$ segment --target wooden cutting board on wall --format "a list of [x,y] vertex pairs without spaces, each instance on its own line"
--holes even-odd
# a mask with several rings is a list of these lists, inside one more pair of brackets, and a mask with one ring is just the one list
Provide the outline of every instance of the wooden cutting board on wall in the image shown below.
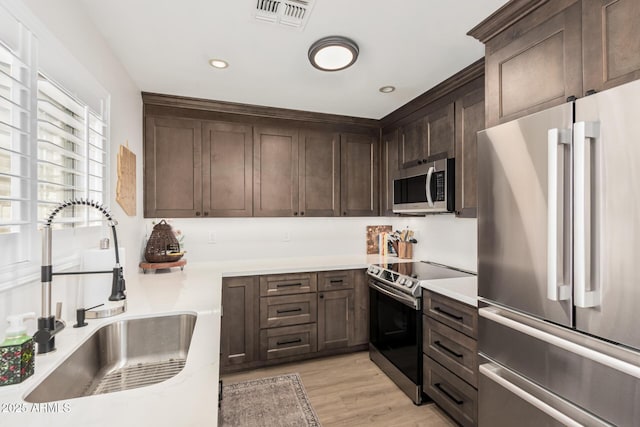
[[118,176],[116,192],[116,200],[128,216],[136,216],[136,155],[125,146],[120,145],[117,158],[117,176]]

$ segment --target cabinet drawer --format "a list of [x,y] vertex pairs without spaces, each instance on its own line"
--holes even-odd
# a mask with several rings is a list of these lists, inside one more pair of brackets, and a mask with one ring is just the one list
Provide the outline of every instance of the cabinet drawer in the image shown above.
[[455,420],[463,426],[477,426],[477,391],[472,387],[428,357],[423,357],[424,392],[428,395]]
[[260,328],[268,328],[309,323],[315,323],[317,316],[317,302],[316,293],[307,293],[281,296],[263,297],[260,300]]
[[350,289],[354,287],[354,270],[345,270],[342,271],[318,272],[318,290],[323,291],[330,291],[335,290]]
[[271,360],[284,357],[300,355],[317,352],[317,329],[316,324],[301,325],[282,327],[278,328],[264,329],[260,331],[260,350],[261,360]]
[[316,292],[317,288],[317,275],[314,273],[306,273],[302,274],[290,274],[272,275],[260,276],[260,296],[264,297],[267,296],[284,295]]
[[424,353],[441,364],[455,374],[473,386],[477,388],[477,341],[427,316],[423,316],[423,349]]
[[462,303],[435,293],[427,291],[424,296],[424,300],[423,313],[434,319],[435,319],[446,325],[471,337],[477,339],[477,326],[478,322],[477,313],[477,308]]

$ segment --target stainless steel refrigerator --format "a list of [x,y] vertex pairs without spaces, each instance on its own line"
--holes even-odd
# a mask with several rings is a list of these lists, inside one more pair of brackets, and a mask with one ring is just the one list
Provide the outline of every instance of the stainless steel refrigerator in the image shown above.
[[479,320],[479,427],[594,425],[640,426],[640,80],[485,130],[478,135],[478,262]]

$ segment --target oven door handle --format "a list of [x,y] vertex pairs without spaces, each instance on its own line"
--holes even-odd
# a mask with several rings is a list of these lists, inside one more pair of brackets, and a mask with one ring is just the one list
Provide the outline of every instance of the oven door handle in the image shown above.
[[368,285],[375,290],[405,305],[413,308],[416,310],[420,310],[419,299],[414,298],[394,293],[378,285],[374,281],[370,280]]

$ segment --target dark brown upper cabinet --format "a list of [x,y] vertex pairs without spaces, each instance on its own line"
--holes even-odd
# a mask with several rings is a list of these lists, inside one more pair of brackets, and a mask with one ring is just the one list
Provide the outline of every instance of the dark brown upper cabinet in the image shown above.
[[586,0],[582,2],[583,32],[584,91],[601,91],[633,80],[640,79],[640,37],[638,33],[638,26],[640,22],[640,2],[636,0]]
[[381,153],[380,206],[380,214],[383,216],[389,216],[393,215],[393,180],[399,169],[398,156],[398,140],[399,132],[397,128],[382,134],[381,147]]
[[192,217],[201,216],[203,212],[202,197],[202,129],[201,122],[196,120],[146,117],[145,121],[144,174],[145,186],[144,201],[144,211],[145,217]]
[[255,216],[297,216],[299,212],[298,173],[298,130],[287,128],[274,128],[255,127],[254,132],[254,139],[253,152],[254,156],[253,169],[253,187],[254,191],[253,202]]
[[378,138],[365,134],[357,134],[347,133],[341,135],[341,210],[343,216],[376,216],[378,212]]
[[204,182],[203,187],[203,215],[218,217],[243,217],[252,216],[252,180],[253,146],[252,127],[247,125],[229,123],[209,122],[203,122],[203,149],[202,158]]
[[460,96],[455,102],[455,136],[456,144],[455,149],[456,157],[455,180],[456,185],[455,194],[455,209],[457,217],[476,217],[477,213],[477,132],[483,130],[485,121],[484,86],[484,80],[480,78],[468,85],[467,93]]
[[417,118],[403,126],[401,130],[400,148],[399,155],[402,168],[412,167],[430,161],[453,157],[455,144],[454,137],[454,104],[452,102],[441,106],[437,106],[422,117]]
[[299,143],[299,216],[340,216],[340,134],[335,132],[307,131],[301,131]]
[[486,69],[486,126],[492,126],[566,102],[568,98],[585,96],[595,91],[601,91],[640,78],[640,39],[637,35],[637,25],[640,20],[640,3],[636,0],[558,0],[551,2],[536,0],[512,0],[468,33],[485,43]]

